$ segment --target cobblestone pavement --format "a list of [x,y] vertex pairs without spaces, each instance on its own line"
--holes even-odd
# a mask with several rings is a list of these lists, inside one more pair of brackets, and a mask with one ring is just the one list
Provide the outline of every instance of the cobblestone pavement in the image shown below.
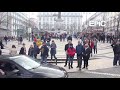
[[69,78],[120,78],[120,67],[111,67],[113,68],[109,68],[94,70],[86,70],[74,72],[69,72]]

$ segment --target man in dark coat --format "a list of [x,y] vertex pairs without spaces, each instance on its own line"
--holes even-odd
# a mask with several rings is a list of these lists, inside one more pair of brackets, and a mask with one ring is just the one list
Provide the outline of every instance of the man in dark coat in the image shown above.
[[34,50],[33,45],[31,45],[28,51],[28,55],[31,57],[34,57]]
[[65,45],[65,49],[64,49],[66,53],[66,59],[64,67],[68,66],[67,65],[68,57],[67,50],[70,46],[71,43],[73,46],[71,39],[70,41],[69,39],[68,44]]
[[7,43],[8,37],[6,36],[5,35],[4,39],[7,45]]
[[119,66],[120,64],[120,41],[116,41],[118,42],[115,44],[110,45],[114,48],[113,49],[114,55],[113,66],[117,66],[117,62],[119,59]]
[[1,47],[0,48],[3,49],[4,49],[4,46],[1,39],[0,41],[0,45]]
[[26,48],[24,43],[23,42],[23,46],[20,50],[19,54],[26,55]]
[[80,43],[83,41],[78,41],[78,45],[76,47],[77,58],[78,64],[77,69],[78,67],[80,71],[81,69],[82,61],[82,57],[83,51],[84,49],[82,44]]
[[72,36],[68,36],[67,41],[70,40],[72,41]]
[[88,61],[90,57],[91,50],[88,44],[85,44],[83,54],[84,65],[83,70],[84,68],[88,69]]
[[41,50],[41,63],[45,62],[44,63],[46,64],[47,63],[47,59],[49,50],[45,42],[44,42],[40,50]]

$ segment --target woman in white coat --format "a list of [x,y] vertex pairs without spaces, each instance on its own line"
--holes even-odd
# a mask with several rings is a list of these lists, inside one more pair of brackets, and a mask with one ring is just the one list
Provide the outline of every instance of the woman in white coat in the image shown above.
[[17,50],[15,45],[12,45],[12,47],[9,54],[12,55],[16,55],[17,54]]

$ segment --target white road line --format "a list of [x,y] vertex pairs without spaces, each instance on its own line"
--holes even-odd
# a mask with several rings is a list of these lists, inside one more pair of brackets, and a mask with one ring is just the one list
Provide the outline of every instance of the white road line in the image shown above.
[[103,75],[115,76],[120,77],[120,74],[116,74],[106,73],[95,72],[87,71],[83,71],[86,73],[96,74]]

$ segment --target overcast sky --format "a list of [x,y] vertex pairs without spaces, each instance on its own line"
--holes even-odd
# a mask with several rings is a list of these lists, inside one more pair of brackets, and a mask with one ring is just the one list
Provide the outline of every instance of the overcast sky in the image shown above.
[[[82,17],[83,15],[82,22],[86,21],[86,19],[87,19],[93,15],[93,14],[97,12],[82,12]],[[26,12],[29,16],[31,18],[36,18],[37,19],[38,12]]]

